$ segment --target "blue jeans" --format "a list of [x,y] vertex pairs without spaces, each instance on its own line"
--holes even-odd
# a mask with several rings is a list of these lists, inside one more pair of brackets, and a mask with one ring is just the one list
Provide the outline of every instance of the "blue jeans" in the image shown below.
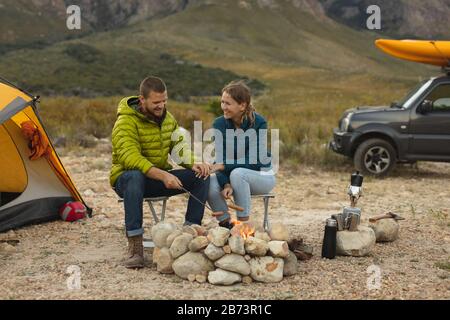
[[[115,185],[115,190],[118,195],[124,199],[126,232],[128,237],[138,236],[144,234],[143,225],[143,199],[147,197],[172,196],[183,193],[182,190],[167,189],[162,181],[157,180],[146,177],[141,171],[136,170],[126,171],[120,175]],[[195,172],[186,168],[181,170],[173,170],[169,172],[179,178],[185,188],[205,204],[208,195],[209,179],[205,180],[195,177]],[[190,196],[188,203],[185,219],[185,224],[196,224],[201,225],[205,207]]]
[[[230,183],[233,190],[234,199],[236,204],[244,208],[243,212],[237,212],[237,218],[245,218],[249,216],[251,211],[251,195],[267,194],[273,189],[276,183],[275,175],[264,175],[259,171],[242,168],[237,168],[232,171],[230,175]],[[225,200],[220,193],[222,190],[215,175],[211,175],[210,182],[208,200],[211,207],[214,211],[223,211],[225,214],[219,217],[219,221],[223,221],[230,218],[229,209]]]

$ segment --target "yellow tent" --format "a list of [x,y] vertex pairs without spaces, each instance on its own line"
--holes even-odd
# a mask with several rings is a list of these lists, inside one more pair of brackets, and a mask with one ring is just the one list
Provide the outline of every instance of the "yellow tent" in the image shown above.
[[[59,218],[58,212],[61,206],[69,201],[79,201],[84,202],[60,160],[46,133],[36,107],[37,99],[0,78],[0,232],[30,224],[45,222]],[[32,124],[42,139],[49,144],[47,154],[36,159],[30,160],[30,147],[31,143],[24,134],[21,128],[25,122]]]

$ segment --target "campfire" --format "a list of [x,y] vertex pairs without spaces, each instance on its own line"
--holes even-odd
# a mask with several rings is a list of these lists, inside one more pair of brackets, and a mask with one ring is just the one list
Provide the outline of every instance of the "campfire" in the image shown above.
[[244,240],[250,237],[254,236],[256,228],[250,223],[237,220],[233,219],[231,223],[234,227],[232,228],[231,233],[232,236],[239,236],[243,238]]
[[183,279],[203,283],[207,282],[217,285],[230,285],[241,282],[247,284],[257,281],[267,283],[280,282],[284,277],[296,274],[298,265],[296,254],[290,250],[288,243],[289,235],[287,228],[281,224],[273,224],[268,232],[258,228],[250,222],[245,222],[233,220],[232,223],[234,227],[230,230],[222,227],[214,227],[209,229],[199,226],[186,226],[182,228],[167,222],[162,222],[152,227],[152,237],[156,247],[153,253],[153,262],[160,273],[169,274],[173,273]]

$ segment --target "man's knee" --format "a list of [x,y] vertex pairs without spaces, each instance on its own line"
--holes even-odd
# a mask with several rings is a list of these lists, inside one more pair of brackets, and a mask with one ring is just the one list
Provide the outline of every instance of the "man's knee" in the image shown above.
[[141,190],[143,191],[145,185],[145,181],[146,177],[145,176],[141,171],[135,170],[130,170],[132,171],[128,171],[124,172],[126,181],[125,182],[125,187],[127,191],[134,190]]
[[189,169],[185,169],[182,175],[178,177],[182,180],[183,184],[185,179],[186,183],[186,184],[195,186],[197,188],[208,188],[210,183],[210,177],[205,178],[203,177],[196,177],[196,172],[193,171]]
[[200,181],[199,182],[202,187],[208,189],[209,191],[210,182],[210,178],[209,175],[206,179],[204,178],[199,178]]

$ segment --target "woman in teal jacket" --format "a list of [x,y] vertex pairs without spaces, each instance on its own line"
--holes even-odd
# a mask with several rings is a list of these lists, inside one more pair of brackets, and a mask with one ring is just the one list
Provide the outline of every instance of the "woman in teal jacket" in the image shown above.
[[208,200],[213,210],[224,214],[218,217],[220,226],[231,227],[229,211],[226,200],[233,196],[237,205],[244,208],[244,212],[237,212],[238,221],[247,221],[250,215],[252,194],[267,194],[274,188],[276,182],[271,163],[271,156],[267,149],[267,123],[263,116],[256,113],[251,101],[251,91],[243,82],[232,82],[222,90],[221,106],[224,115],[216,119],[213,124],[213,128],[216,129],[215,142],[216,161],[211,170],[217,174],[211,176],[210,181]]

